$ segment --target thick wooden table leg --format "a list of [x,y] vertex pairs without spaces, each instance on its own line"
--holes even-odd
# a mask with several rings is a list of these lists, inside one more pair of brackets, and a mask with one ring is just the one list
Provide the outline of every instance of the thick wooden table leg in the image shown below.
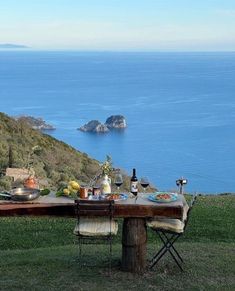
[[147,236],[145,219],[141,218],[125,218],[123,223],[122,246],[122,270],[137,273],[141,273],[145,270],[146,266],[146,250]]

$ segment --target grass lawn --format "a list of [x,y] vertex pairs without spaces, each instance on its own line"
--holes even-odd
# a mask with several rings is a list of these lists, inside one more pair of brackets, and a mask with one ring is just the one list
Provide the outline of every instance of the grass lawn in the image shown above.
[[[180,271],[170,257],[164,257],[153,271],[149,271],[141,276],[120,272],[121,244],[121,220],[119,235],[115,238],[113,256],[113,264],[112,277],[108,276],[107,269],[102,266],[108,253],[108,246],[87,246],[84,250],[85,257],[84,262],[97,263],[97,267],[80,267],[77,261],[78,250],[74,242],[72,231],[75,223],[75,219],[51,218],[30,218],[26,217],[0,218],[0,245],[1,249],[0,280],[0,290],[107,290],[235,290],[235,196],[221,196],[199,197],[191,216],[185,236],[181,237],[177,243],[177,248],[185,259],[184,272]],[[156,236],[149,229],[148,234],[148,253],[149,259],[156,248],[160,247],[160,242],[156,240]]]

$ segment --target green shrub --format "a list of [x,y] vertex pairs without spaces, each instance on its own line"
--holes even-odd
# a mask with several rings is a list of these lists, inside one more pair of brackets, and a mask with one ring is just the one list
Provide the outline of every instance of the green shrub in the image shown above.
[[11,177],[2,176],[4,177],[0,177],[0,190],[2,191],[6,190],[10,190],[12,187],[12,183],[13,181]]

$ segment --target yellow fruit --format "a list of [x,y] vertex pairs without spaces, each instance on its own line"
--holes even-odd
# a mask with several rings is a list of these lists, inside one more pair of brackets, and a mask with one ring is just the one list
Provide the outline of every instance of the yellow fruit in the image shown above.
[[72,181],[70,185],[73,189],[78,190],[80,189],[80,185],[75,181]]
[[73,189],[71,185],[69,183],[68,188],[68,190],[71,191],[73,191]]
[[71,193],[76,194],[77,192],[76,188],[75,190],[70,184],[68,187],[68,189],[70,192]]
[[70,193],[69,189],[65,188],[63,191],[64,195],[69,195]]

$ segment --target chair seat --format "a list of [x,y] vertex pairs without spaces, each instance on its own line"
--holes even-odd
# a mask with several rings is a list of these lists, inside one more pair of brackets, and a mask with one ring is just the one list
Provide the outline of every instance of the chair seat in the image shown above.
[[182,221],[178,219],[172,219],[165,217],[160,217],[149,219],[147,222],[147,224],[150,228],[155,229],[163,229],[178,233],[182,233],[184,230],[185,223],[183,223],[187,220],[187,216],[189,208],[189,207],[186,201],[184,199],[183,206],[183,216]]
[[162,229],[171,231],[177,233],[183,233],[184,229],[184,227],[185,223],[178,219],[160,218],[156,218],[158,219],[151,219],[147,221],[147,226],[148,226],[153,229]]
[[187,220],[187,216],[189,208],[189,207],[185,199],[184,198],[183,205],[183,221],[186,221]]
[[80,217],[79,224],[76,225],[74,231],[73,231],[75,235],[88,236],[106,236],[110,235],[110,229],[111,231],[111,235],[116,235],[118,230],[118,224],[115,220],[111,220],[111,223],[109,218],[101,217],[92,218],[84,217]]

